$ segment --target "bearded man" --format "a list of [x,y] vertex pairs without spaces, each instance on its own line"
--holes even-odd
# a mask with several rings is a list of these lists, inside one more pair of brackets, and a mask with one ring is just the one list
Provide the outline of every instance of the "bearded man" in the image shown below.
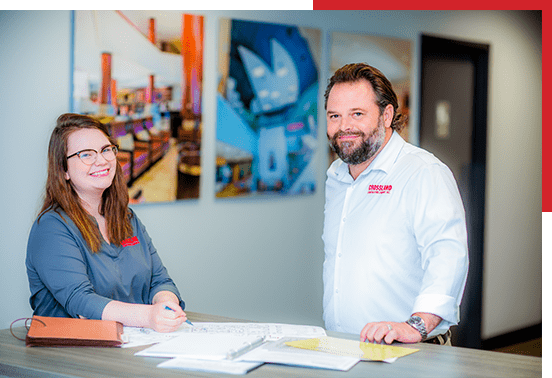
[[395,341],[406,343],[427,342],[450,345],[450,327],[459,323],[459,310],[468,272],[467,234],[464,208],[455,179],[449,168],[430,153],[404,141],[398,132],[404,124],[403,116],[398,112],[398,100],[390,82],[379,70],[366,64],[359,63],[343,66],[331,78],[325,93],[327,133],[330,144],[339,157],[327,171],[324,231],[325,259],[323,269],[324,291],[323,305],[325,326],[328,330],[359,334],[362,341],[391,343]]

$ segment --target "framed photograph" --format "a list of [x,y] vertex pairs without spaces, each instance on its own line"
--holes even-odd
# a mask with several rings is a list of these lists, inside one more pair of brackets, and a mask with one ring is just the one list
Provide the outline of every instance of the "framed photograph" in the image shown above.
[[111,135],[116,139],[119,146],[118,160],[123,170],[132,203],[170,201],[199,197],[201,124],[201,105],[203,54],[203,16],[192,15],[174,11],[93,11],[77,10],[75,17],[73,88],[72,111],[94,117],[106,124]]

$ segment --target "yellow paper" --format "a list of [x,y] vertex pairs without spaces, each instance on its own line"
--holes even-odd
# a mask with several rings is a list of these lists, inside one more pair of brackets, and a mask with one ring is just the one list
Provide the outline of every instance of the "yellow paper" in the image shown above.
[[392,358],[402,357],[418,351],[418,349],[413,349],[387,345],[374,344],[351,340],[328,337],[324,337],[285,342],[286,345],[298,348],[319,351],[337,355],[358,357],[362,360],[382,361]]

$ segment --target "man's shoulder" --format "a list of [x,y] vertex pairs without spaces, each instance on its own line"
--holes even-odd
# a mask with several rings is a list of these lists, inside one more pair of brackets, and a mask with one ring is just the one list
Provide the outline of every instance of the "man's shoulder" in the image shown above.
[[432,181],[439,177],[444,180],[456,183],[454,176],[450,168],[432,153],[422,148],[406,143],[398,157],[394,165],[393,174],[397,177],[401,177],[411,183],[428,180]]
[[404,146],[398,156],[397,161],[401,163],[413,166],[417,166],[440,165],[444,164],[432,153],[422,148],[413,145],[409,143],[405,142]]

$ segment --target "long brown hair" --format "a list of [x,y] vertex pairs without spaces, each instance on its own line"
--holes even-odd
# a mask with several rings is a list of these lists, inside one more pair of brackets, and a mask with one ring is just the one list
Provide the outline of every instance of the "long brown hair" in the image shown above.
[[[99,229],[92,217],[83,207],[71,181],[66,179],[65,174],[67,170],[67,142],[70,134],[80,129],[97,129],[104,133],[111,143],[116,144],[110,136],[106,125],[91,117],[78,114],[67,113],[62,115],[57,119],[57,123],[51,135],[48,151],[48,175],[45,189],[44,202],[38,218],[38,221],[46,211],[62,209],[76,225],[94,254],[99,251],[101,246],[101,238]],[[122,167],[117,162],[115,175],[111,185],[103,193],[99,213],[105,217],[108,236],[112,244],[119,244],[125,239],[131,237],[133,232],[130,220],[130,212],[128,208],[129,197],[126,185],[123,179]]]
[[376,95],[376,101],[381,113],[382,114],[387,105],[392,104],[394,111],[394,116],[391,125],[392,130],[400,131],[404,126],[406,121],[406,117],[398,111],[399,106],[397,97],[390,82],[381,71],[376,68],[364,63],[352,63],[344,66],[337,70],[331,78],[325,92],[325,108],[326,110],[329,94],[334,85],[338,83],[343,83],[356,82],[362,80],[368,81],[371,85]]

